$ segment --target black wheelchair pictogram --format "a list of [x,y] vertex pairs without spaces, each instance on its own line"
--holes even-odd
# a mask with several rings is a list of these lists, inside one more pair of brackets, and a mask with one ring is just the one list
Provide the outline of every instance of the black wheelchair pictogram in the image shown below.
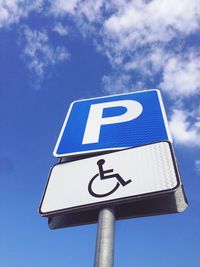
[[[120,184],[124,187],[125,186],[129,184],[129,183],[133,181],[130,179],[126,181],[117,173],[116,172],[115,174],[113,169],[104,170],[103,168],[103,164],[104,166],[105,160],[103,159],[101,159],[97,161],[97,164],[99,169],[99,173],[96,174],[90,181],[88,185],[88,190],[90,194],[94,197],[99,197],[97,198],[109,196],[110,195],[116,191],[119,188]],[[99,194],[95,193],[92,187],[94,180],[98,177],[101,179],[99,180],[104,180],[113,178],[117,179],[117,180],[116,184],[113,189],[108,192],[103,194]],[[113,174],[108,174],[108,173],[112,173]],[[109,175],[106,175],[107,174]]]

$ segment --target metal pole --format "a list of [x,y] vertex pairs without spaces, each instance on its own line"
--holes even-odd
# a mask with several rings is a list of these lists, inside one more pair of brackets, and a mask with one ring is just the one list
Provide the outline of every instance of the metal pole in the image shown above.
[[94,267],[113,267],[114,259],[114,241],[115,223],[115,219],[114,210],[111,208],[105,208],[100,211],[99,216],[98,227],[97,231],[96,248],[95,256]]

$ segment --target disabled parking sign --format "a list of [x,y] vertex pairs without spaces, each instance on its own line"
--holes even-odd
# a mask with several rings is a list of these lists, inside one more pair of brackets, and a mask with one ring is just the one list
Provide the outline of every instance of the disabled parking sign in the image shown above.
[[40,215],[48,217],[49,228],[54,229],[97,222],[100,208],[109,207],[115,208],[115,218],[118,219],[181,212],[187,208],[187,203],[173,150],[171,137],[163,104],[159,90],[154,89],[144,91],[76,101],[71,104],[54,150],[54,155],[63,159],[51,169],[39,209]]
[[160,142],[152,144],[99,155],[73,161],[56,164],[51,170],[39,210],[41,215],[49,217],[49,226],[53,229],[57,228],[96,222],[98,218],[98,212],[100,208],[111,206],[115,207],[115,213],[116,219],[171,213],[176,212],[180,212],[186,209],[187,204],[182,187],[182,183],[177,169],[177,165],[173,154],[173,150],[170,142]]
[[54,156],[58,157],[82,155],[106,151],[110,151],[149,144],[162,141],[172,141],[168,126],[165,112],[160,92],[159,90],[153,89],[144,91],[117,95],[76,101],[71,104],[54,150]]

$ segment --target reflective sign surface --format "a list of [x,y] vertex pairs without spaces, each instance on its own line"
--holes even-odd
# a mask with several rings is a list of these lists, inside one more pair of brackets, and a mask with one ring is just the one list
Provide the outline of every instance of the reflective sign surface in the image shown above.
[[160,92],[157,90],[149,90],[145,91],[131,93],[76,101],[71,104],[60,134],[53,154],[57,157],[70,156],[90,153],[109,150],[113,150],[144,145],[167,140],[171,141],[171,136],[168,128],[166,116]]
[[64,210],[70,210],[77,207],[83,208],[89,206],[117,200],[122,202],[135,197],[167,192],[171,190],[175,190],[180,184],[180,182],[173,157],[172,156],[171,148],[168,142],[160,142],[154,144],[128,149],[112,153],[71,162],[63,163],[56,165],[52,169],[40,209],[41,214],[44,216],[55,212],[60,212]]

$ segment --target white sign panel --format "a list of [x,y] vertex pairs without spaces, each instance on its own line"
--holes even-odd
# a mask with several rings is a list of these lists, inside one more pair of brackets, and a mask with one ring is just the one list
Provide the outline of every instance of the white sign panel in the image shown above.
[[118,200],[122,201],[128,198],[142,196],[149,194],[161,193],[175,190],[180,184],[175,165],[172,155],[170,146],[168,142],[161,142],[153,144],[129,149],[112,153],[66,163],[62,163],[54,166],[50,174],[47,186],[43,198],[40,209],[40,213],[44,216],[65,210],[97,204]]

